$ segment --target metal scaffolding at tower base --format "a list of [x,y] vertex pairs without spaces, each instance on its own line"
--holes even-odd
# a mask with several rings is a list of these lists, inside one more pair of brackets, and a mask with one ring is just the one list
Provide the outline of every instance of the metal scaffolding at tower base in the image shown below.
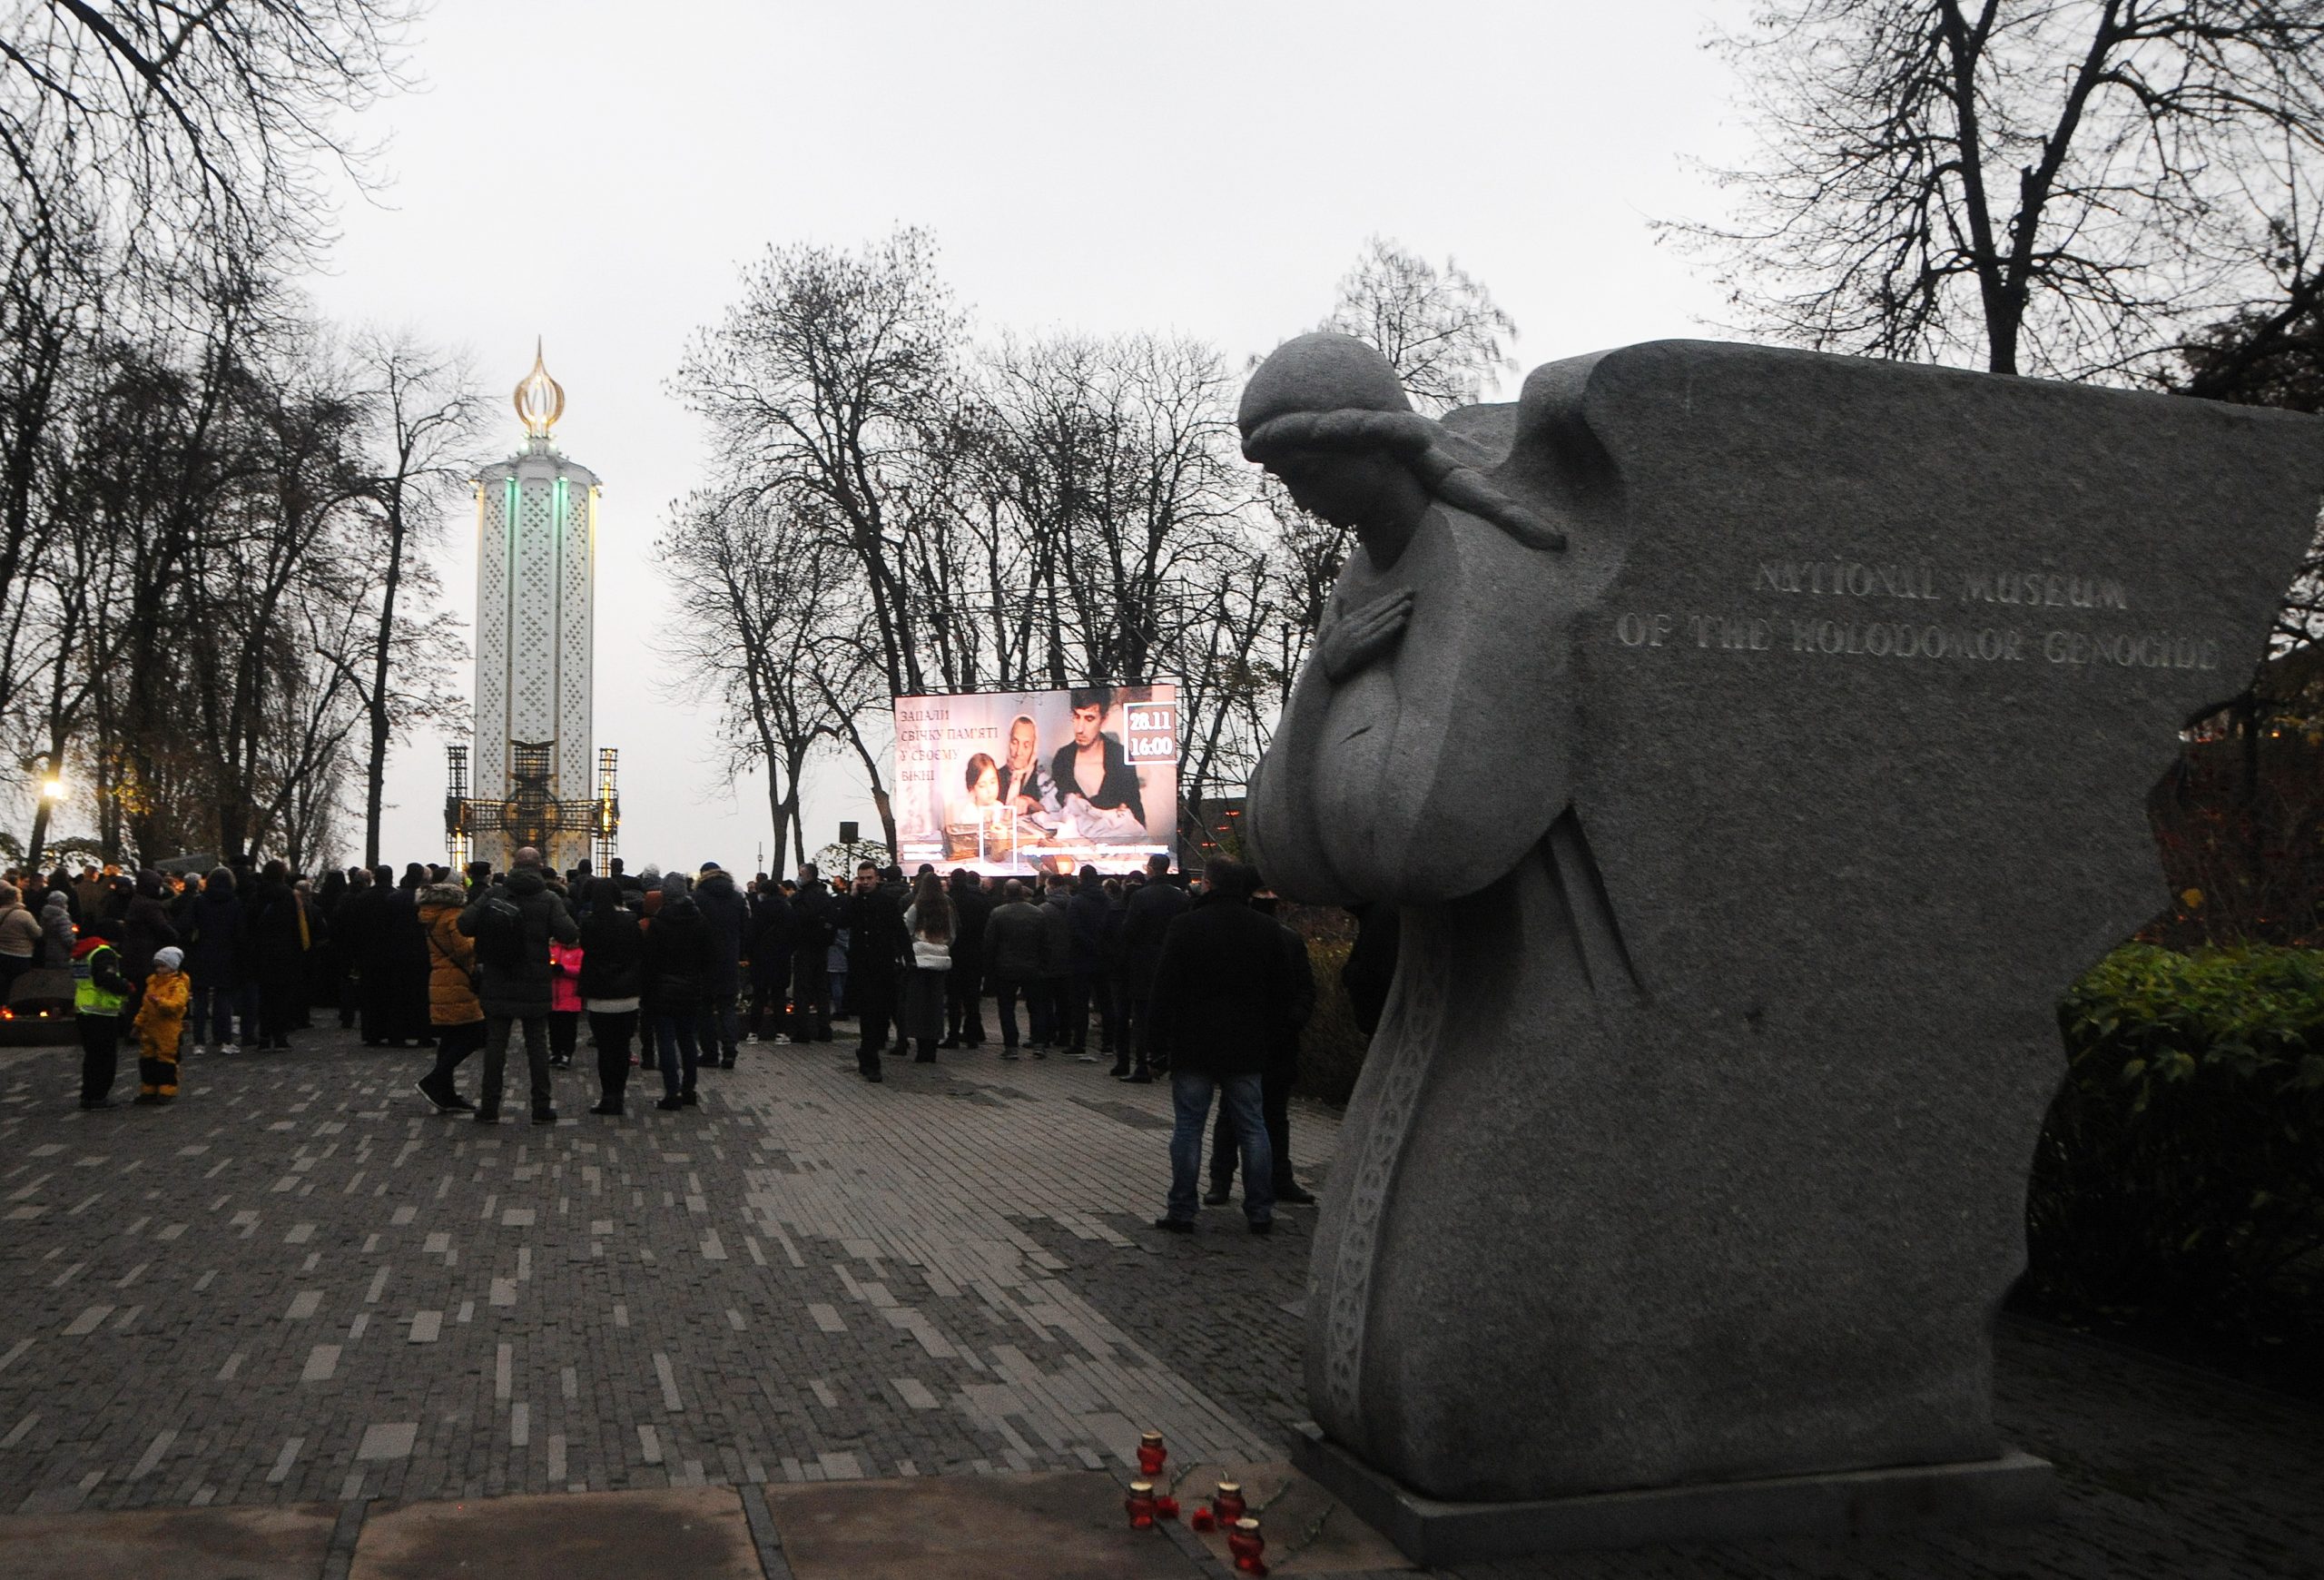
[[531,845],[547,853],[560,836],[586,835],[596,871],[606,872],[618,846],[619,806],[617,790],[618,752],[611,747],[599,749],[596,795],[589,799],[558,799],[548,793],[554,742],[509,742],[511,791],[505,798],[481,800],[469,795],[467,746],[448,746],[448,790],[445,813],[448,844],[456,870],[465,869],[478,835],[504,835],[511,850]]

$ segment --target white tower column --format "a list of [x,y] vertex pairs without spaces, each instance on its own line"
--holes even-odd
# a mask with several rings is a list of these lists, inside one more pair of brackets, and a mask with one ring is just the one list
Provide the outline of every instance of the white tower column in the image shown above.
[[[580,817],[559,818],[558,805],[592,801],[597,794],[592,743],[594,557],[599,483],[595,474],[557,452],[549,438],[565,400],[537,355],[534,370],[517,388],[515,401],[527,430],[526,448],[512,459],[483,469],[478,478],[477,655],[472,797],[480,804],[501,803],[515,825],[520,803],[540,803],[549,808],[544,853],[553,868],[567,868],[590,854],[590,828]],[[517,842],[505,832],[478,834],[473,854],[504,870]]]

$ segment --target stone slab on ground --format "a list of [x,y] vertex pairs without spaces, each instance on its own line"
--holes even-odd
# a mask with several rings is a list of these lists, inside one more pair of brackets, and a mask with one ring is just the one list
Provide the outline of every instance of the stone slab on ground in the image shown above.
[[2014,1449],[1993,1460],[1691,1485],[1518,1503],[1448,1503],[1417,1495],[1331,1442],[1313,1424],[1305,1424],[1294,1451],[1298,1466],[1418,1563],[1435,1565],[1493,1558],[1802,1536],[1837,1538],[1887,1536],[1954,1527],[1984,1528],[2045,1522],[2055,1511],[2058,1489],[2053,1466]]
[[328,1504],[230,1508],[207,1507],[111,1513],[0,1517],[0,1574],[11,1580],[313,1580],[321,1573],[339,1513]]
[[458,1575],[495,1580],[630,1580],[652,1575],[684,1575],[688,1580],[761,1580],[764,1574],[736,1490],[725,1487],[696,1487],[571,1496],[519,1496],[483,1500],[381,1506],[369,1512],[355,1553],[349,1580],[450,1580]]
[[1198,1571],[1165,1532],[1131,1530],[1123,1509],[1124,1485],[1108,1475],[1092,1472],[911,1478],[767,1487],[767,1499],[786,1560],[797,1580],[1186,1580]]

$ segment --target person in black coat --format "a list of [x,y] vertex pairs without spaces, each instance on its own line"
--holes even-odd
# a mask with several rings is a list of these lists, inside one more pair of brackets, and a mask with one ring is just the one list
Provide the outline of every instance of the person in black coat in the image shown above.
[[1111,1073],[1118,1078],[1143,1084],[1150,1080],[1147,1047],[1152,984],[1168,927],[1192,904],[1185,890],[1169,882],[1170,858],[1159,854],[1147,858],[1148,881],[1131,895],[1122,920],[1120,938],[1120,988],[1123,1002],[1123,1032]]
[[1281,925],[1246,903],[1256,886],[1256,873],[1240,864],[1221,858],[1207,864],[1204,902],[1171,923],[1150,991],[1149,1052],[1170,1059],[1175,1120],[1170,1146],[1172,1171],[1167,1210],[1155,1227],[1176,1232],[1191,1232],[1197,1214],[1201,1150],[1214,1090],[1227,1107],[1243,1155],[1246,1218],[1253,1233],[1268,1233],[1273,1221],[1275,1167],[1264,1118],[1262,1076],[1295,1030],[1291,1019],[1298,1001],[1298,985]]
[[940,1045],[944,1048],[980,1047],[983,1041],[981,1012],[983,930],[992,905],[976,875],[964,869],[955,869],[950,877],[949,891],[954,915],[951,951],[953,963],[947,975],[947,1036]]
[[425,1010],[426,975],[425,936],[411,894],[397,886],[391,867],[377,868],[372,884],[348,899],[341,915],[357,928],[351,957],[359,982],[358,998],[362,1041],[366,1046],[404,1047],[419,1031],[417,1022]]
[[610,877],[592,878],[583,890],[587,911],[578,925],[583,958],[577,984],[596,1048],[602,1099],[589,1110],[594,1114],[618,1116],[623,1113],[631,1058],[630,1044],[639,1023],[645,969],[645,940],[637,913],[625,907],[619,884]]
[[1095,866],[1084,866],[1078,871],[1067,904],[1069,931],[1068,969],[1059,1002],[1064,1026],[1062,1043],[1065,1051],[1078,1057],[1086,1055],[1089,1016],[1103,973],[1103,953],[1108,906],[1102,889],[1102,875]]
[[669,1111],[697,1104],[696,1081],[699,1056],[695,1029],[715,973],[714,936],[683,873],[671,873],[663,878],[661,904],[646,925],[643,960],[644,1006],[654,1026],[665,1092],[656,1108]]
[[160,873],[142,868],[133,879],[123,907],[122,929],[113,934],[123,959],[122,973],[140,990],[152,970],[154,953],[161,948],[178,945],[182,938],[168,911]]
[[792,1036],[796,1042],[832,1041],[829,951],[843,923],[838,901],[822,881],[815,864],[803,864],[801,881],[791,903],[793,923],[793,950]]
[[883,1079],[880,1061],[894,1015],[901,973],[911,958],[911,942],[898,902],[882,884],[877,868],[868,861],[859,867],[856,894],[850,900],[846,914],[849,930],[849,997],[857,1012],[862,1034],[858,1051],[859,1070],[867,1081],[877,1083]]
[[[233,1012],[241,1002],[248,943],[244,907],[236,893],[231,873],[221,867],[212,873],[186,910],[181,930],[185,937],[183,967],[189,978],[191,999],[189,1021],[197,1054],[206,1040],[213,1041],[221,1053],[237,1052]],[[258,1026],[245,1014],[241,1033],[255,1041]]]
[[741,1032],[737,1004],[741,985],[741,965],[749,930],[749,906],[730,875],[713,862],[703,866],[693,894],[712,938],[712,973],[698,1021],[697,1036],[703,1062],[723,1069],[734,1067]]
[[790,1042],[788,1005],[796,925],[791,904],[775,881],[763,874],[754,884],[752,894],[749,952],[752,1008],[748,1033],[752,1042]]
[[[1312,1205],[1316,1199],[1295,1181],[1290,1150],[1288,1098],[1296,1079],[1300,1033],[1313,1014],[1315,992],[1312,966],[1305,938],[1275,917],[1275,896],[1264,893],[1252,900],[1252,909],[1275,921],[1282,935],[1295,992],[1285,1012],[1286,1032],[1261,1075],[1262,1111],[1274,1169],[1272,1194],[1276,1204]],[[1213,1136],[1206,1205],[1223,1206],[1230,1200],[1238,1149],[1227,1111],[1222,1104]]]
[[290,1046],[289,1034],[304,980],[306,954],[312,943],[312,930],[300,901],[290,884],[288,866],[279,859],[267,862],[247,892],[251,967],[259,989],[261,1047],[287,1051]]

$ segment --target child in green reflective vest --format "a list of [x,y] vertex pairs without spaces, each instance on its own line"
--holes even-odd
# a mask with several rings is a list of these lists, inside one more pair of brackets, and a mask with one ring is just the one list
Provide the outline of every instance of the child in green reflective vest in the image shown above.
[[121,957],[113,944],[94,923],[84,929],[71,955],[76,1024],[83,1051],[80,1108],[87,1110],[113,1107],[108,1096],[115,1078],[120,1015],[130,987],[121,972]]

